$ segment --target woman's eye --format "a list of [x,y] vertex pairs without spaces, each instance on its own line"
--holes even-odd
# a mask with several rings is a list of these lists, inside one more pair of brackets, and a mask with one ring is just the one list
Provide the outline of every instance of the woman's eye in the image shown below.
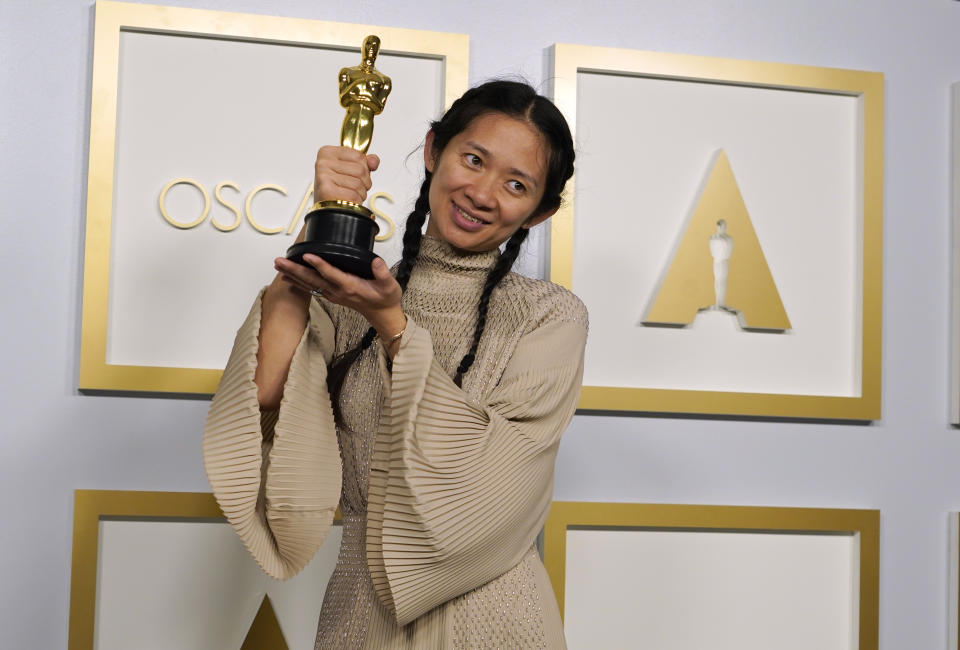
[[527,189],[520,181],[512,180],[507,183],[511,190],[517,193],[522,193]]
[[464,156],[465,161],[468,165],[472,167],[476,167],[480,166],[482,161],[478,155],[471,153],[469,153]]

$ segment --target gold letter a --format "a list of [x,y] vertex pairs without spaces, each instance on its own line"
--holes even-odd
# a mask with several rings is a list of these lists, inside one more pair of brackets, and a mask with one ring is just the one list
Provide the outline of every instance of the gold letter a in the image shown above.
[[737,314],[741,326],[747,329],[784,331],[792,328],[789,321],[725,152],[718,150],[686,229],[652,302],[642,322],[646,325],[682,326],[691,324],[699,311],[721,303],[715,281],[719,265],[711,249],[711,238],[718,239],[718,221],[725,221],[727,241],[733,242],[725,248],[728,260],[722,263],[725,294],[721,302],[726,310]]

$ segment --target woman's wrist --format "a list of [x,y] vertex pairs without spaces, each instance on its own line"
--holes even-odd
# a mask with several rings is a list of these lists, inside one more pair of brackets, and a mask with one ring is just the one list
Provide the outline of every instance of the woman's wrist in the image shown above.
[[396,307],[369,316],[367,321],[376,329],[378,337],[391,359],[399,348],[400,339],[406,330],[407,318],[398,304]]
[[382,338],[390,338],[401,330],[406,326],[407,318],[400,306],[396,306],[373,313],[367,315],[367,319],[371,326],[377,330],[378,335]]
[[263,297],[263,303],[265,311],[270,311],[278,308],[284,311],[291,311],[302,315],[305,320],[308,310],[311,296],[290,283],[283,280],[279,273],[274,280],[268,285]]
[[284,279],[284,275],[278,272],[272,281],[267,287],[267,292],[273,296],[291,298],[309,305],[310,294],[297,286],[292,282]]

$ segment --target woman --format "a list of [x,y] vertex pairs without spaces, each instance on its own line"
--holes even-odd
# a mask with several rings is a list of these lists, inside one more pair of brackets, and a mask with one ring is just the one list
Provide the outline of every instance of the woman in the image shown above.
[[[277,259],[278,276],[258,299],[240,331],[209,415],[204,440],[205,466],[219,504],[247,547],[268,575],[284,580],[305,567],[325,537],[338,503],[344,516],[339,562],[329,582],[320,615],[316,647],[370,648],[564,647],[562,627],[552,589],[534,545],[551,503],[553,466],[559,440],[574,411],[580,387],[587,318],[582,302],[562,287],[509,273],[530,227],[548,218],[559,208],[563,186],[573,173],[574,152],[569,130],[559,110],[525,84],[497,80],[467,91],[429,131],[424,148],[425,180],[406,228],[402,258],[393,276],[379,258],[373,265],[373,281],[346,275],[310,255],[311,269]],[[316,199],[363,200],[378,159],[347,149],[326,146],[317,156]]]

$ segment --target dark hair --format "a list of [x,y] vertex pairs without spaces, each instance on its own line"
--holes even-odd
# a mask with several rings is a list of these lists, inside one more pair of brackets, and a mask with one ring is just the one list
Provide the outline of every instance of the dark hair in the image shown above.
[[[575,155],[571,133],[564,117],[552,102],[540,95],[528,84],[514,81],[495,80],[471,89],[453,103],[440,120],[431,123],[433,154],[438,157],[453,137],[464,131],[478,117],[494,113],[506,115],[534,125],[547,144],[547,165],[543,196],[531,216],[554,210],[560,206],[563,188],[572,175]],[[512,268],[528,232],[527,228],[519,228],[508,240],[504,250],[487,276],[478,305],[477,321],[471,346],[457,368],[454,380],[459,387],[462,377],[472,366],[486,322],[488,305],[493,290]],[[406,288],[419,253],[422,231],[429,209],[430,172],[425,170],[425,177],[413,210],[407,218],[403,239],[402,257],[396,272],[396,278],[402,289]],[[340,420],[339,397],[347,371],[359,355],[372,344],[377,332],[371,326],[357,346],[335,358],[328,371],[328,385],[335,414]]]

